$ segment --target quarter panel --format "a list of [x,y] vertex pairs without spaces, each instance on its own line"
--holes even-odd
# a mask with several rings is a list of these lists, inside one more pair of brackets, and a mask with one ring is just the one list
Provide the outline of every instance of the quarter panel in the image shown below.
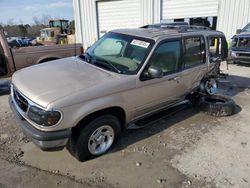
[[208,67],[207,63],[200,65],[192,68],[186,69],[182,71],[182,78],[183,86],[184,86],[187,93],[191,92],[192,90],[199,86],[200,82],[207,72],[208,68]]

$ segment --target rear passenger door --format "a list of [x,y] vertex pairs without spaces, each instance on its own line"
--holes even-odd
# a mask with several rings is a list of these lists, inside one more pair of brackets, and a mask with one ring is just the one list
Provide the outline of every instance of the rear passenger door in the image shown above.
[[185,83],[185,87],[187,91],[188,92],[192,91],[194,88],[199,87],[200,82],[201,80],[204,76],[208,69],[206,57],[207,56],[206,51],[206,47],[205,38],[202,36],[188,36],[183,38],[183,51],[182,78],[184,80],[181,80]]

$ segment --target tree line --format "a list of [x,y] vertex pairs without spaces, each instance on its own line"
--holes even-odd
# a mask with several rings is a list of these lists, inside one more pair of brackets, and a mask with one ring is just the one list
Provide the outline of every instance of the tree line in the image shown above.
[[[35,16],[33,18],[33,24],[23,24],[21,20],[19,21],[20,23],[18,24],[14,23],[13,19],[8,20],[6,24],[4,24],[0,23],[0,29],[4,29],[4,31],[6,31],[8,35],[8,37],[36,37],[40,35],[40,30],[49,26],[49,20],[53,19],[48,15],[43,15],[43,16],[39,18]],[[74,21],[72,21],[70,25],[70,30],[71,28],[74,32]]]

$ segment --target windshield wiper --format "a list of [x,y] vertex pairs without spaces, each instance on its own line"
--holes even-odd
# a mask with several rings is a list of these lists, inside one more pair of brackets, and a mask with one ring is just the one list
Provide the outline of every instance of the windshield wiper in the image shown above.
[[98,58],[97,58],[93,56],[87,52],[85,52],[84,56],[83,54],[84,59],[87,63],[96,64],[97,64],[107,67],[108,65],[108,68],[112,68],[112,70],[118,73],[122,73],[122,71],[121,71],[115,66],[110,62],[106,60]]
[[92,60],[94,61],[92,62],[106,66],[108,65],[110,69],[110,66],[114,71],[118,73],[122,73],[122,71],[121,71],[110,62],[106,60],[102,59],[98,59],[96,58]]
[[81,58],[85,60],[86,62],[91,63],[93,62],[91,62],[93,57],[87,52],[85,52],[82,56],[81,54]]

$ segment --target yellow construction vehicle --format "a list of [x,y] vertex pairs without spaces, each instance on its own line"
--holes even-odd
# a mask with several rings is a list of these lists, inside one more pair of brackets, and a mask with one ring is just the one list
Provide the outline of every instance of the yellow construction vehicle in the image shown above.
[[50,20],[49,23],[49,27],[44,29],[40,30],[40,35],[41,36],[37,37],[37,42],[45,45],[62,44],[70,44],[75,43],[75,36],[69,28],[69,21],[67,20]]

